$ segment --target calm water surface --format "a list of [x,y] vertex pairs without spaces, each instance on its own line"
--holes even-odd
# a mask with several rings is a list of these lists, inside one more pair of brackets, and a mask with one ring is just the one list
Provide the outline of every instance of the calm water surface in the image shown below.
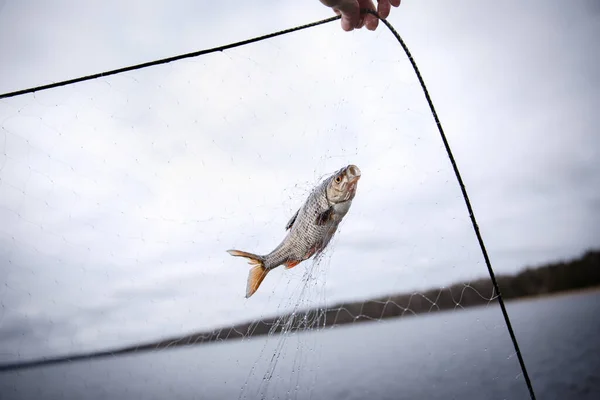
[[[206,345],[40,368],[0,374],[0,399],[249,399],[262,398],[328,399],[529,399],[528,392],[499,308],[494,303],[487,307],[341,327],[315,332]],[[507,305],[538,399],[600,399],[600,291],[587,292],[514,302]]]

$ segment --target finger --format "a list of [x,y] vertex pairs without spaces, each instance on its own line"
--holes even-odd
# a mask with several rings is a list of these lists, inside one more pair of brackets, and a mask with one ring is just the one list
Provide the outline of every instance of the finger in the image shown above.
[[389,0],[390,4],[395,7],[399,7],[399,6],[401,2],[401,0]]
[[366,18],[365,16],[366,21],[365,24],[368,30],[375,31],[379,23],[379,19],[377,17],[370,14],[368,14]]
[[358,28],[361,21],[360,11],[358,1],[345,2],[343,9],[342,7],[338,9],[342,16],[341,21],[342,29],[346,31],[350,31],[354,29],[354,28]]
[[364,27],[365,23],[365,16],[363,15],[361,15],[359,21],[357,28],[360,29]]
[[[368,30],[374,31],[378,27],[379,19],[375,16],[371,14],[363,14],[364,21],[364,25],[366,26]],[[376,8],[372,0],[360,0],[360,7],[368,9],[375,11]]]
[[390,0],[379,0],[378,3],[378,8],[377,10],[380,17],[384,19],[388,17],[390,13],[391,8],[390,4]]

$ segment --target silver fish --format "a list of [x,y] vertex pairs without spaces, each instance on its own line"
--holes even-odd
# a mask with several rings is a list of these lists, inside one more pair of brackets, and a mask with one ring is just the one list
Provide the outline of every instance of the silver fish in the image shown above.
[[360,169],[354,165],[348,165],[327,178],[312,190],[306,201],[288,222],[285,229],[289,231],[281,243],[267,255],[258,255],[238,250],[227,250],[230,255],[248,258],[253,266],[250,270],[247,283],[246,298],[252,296],[256,291],[269,271],[281,265],[285,265],[287,269],[291,268],[315,255],[321,254],[332,238],[343,218],[348,212],[356,193],[358,180],[362,177]]

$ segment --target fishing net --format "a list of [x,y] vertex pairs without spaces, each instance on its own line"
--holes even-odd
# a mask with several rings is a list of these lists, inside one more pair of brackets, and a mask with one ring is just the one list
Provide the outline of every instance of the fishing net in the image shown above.
[[[57,357],[76,360],[78,355],[110,354],[103,358],[1,373],[0,387],[18,395],[44,393],[50,396],[98,393],[111,397],[294,398],[413,398],[423,392],[487,398],[501,388],[517,386],[517,395],[527,393],[519,369],[455,178],[415,74],[401,49],[382,28],[378,34],[349,36],[329,25],[218,53],[0,101],[0,280],[0,362],[10,365]],[[362,176],[354,203],[325,254],[286,271],[282,266],[270,273],[254,296],[244,299],[249,265],[225,252],[233,248],[266,255],[284,237],[286,223],[321,179],[350,163],[360,166]],[[461,131],[451,132],[451,144],[461,145]],[[479,374],[483,366],[492,370],[486,375]],[[483,307],[461,311],[472,304]],[[462,385],[445,386],[458,379]]]

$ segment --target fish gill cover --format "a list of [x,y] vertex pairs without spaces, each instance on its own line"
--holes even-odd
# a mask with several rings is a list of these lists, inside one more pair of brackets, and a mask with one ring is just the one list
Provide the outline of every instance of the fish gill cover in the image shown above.
[[[296,384],[319,379],[319,335],[294,336],[285,330],[301,318],[300,329],[314,332],[326,328],[327,306],[370,299],[385,299],[406,291],[436,307],[436,299],[425,291],[438,287],[438,295],[454,282],[463,282],[461,289],[495,307],[493,290],[477,291],[469,283],[487,275],[455,177],[420,87],[408,60],[391,36],[348,35],[329,25],[231,50],[0,101],[0,212],[2,223],[0,230],[2,292],[0,360],[7,363],[118,348],[246,323],[242,338],[249,337],[260,321],[270,321],[268,343],[259,352],[240,389],[240,398],[291,392],[301,397],[311,393],[311,386]],[[225,252],[229,249],[241,249],[265,255],[286,235],[286,224],[321,180],[350,163],[359,166],[362,176],[352,205],[324,254],[289,269],[275,268],[251,298],[245,298],[249,266]],[[469,153],[479,132],[441,106],[441,118],[449,127],[451,144],[457,147],[482,213],[483,230],[498,239],[512,230],[499,226],[495,234],[489,223],[505,217],[504,204],[488,193],[488,177],[496,170]],[[526,238],[501,242],[508,249],[495,265],[501,273],[513,273],[533,258],[516,254],[533,243]],[[509,343],[495,356],[495,367],[520,373]],[[292,372],[278,374],[278,359],[291,358]],[[485,135],[506,135],[493,127]],[[359,318],[364,312],[358,307],[349,314]],[[368,345],[367,337],[363,343],[348,343],[349,348]],[[461,308],[462,293],[453,309]],[[485,348],[470,348],[468,352],[482,352]],[[402,309],[411,314],[410,302]]]

